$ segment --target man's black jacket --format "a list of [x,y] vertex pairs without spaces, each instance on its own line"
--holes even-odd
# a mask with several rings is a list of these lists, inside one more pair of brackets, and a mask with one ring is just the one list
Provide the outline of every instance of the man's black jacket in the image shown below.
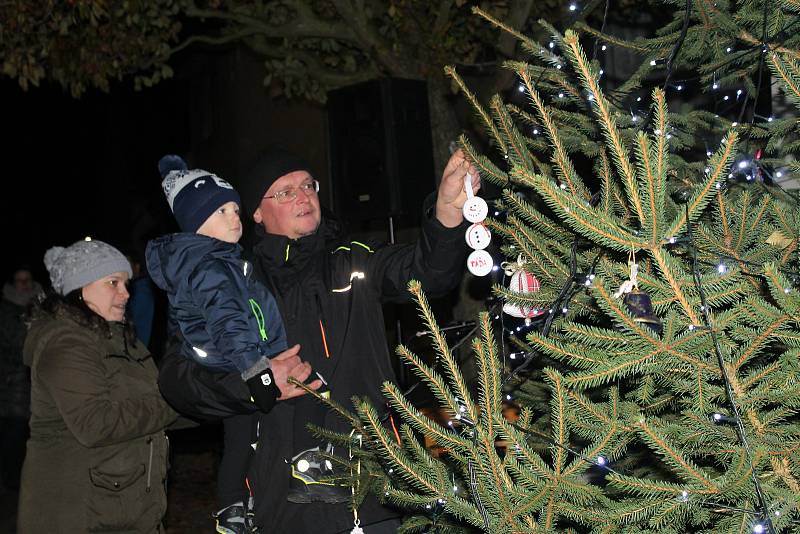
[[[257,276],[274,294],[285,325],[289,345],[301,344],[300,356],[325,378],[334,400],[348,407],[353,396],[367,396],[378,406],[382,406],[381,384],[395,379],[390,360],[381,302],[408,300],[407,284],[410,279],[419,280],[428,296],[443,295],[459,283],[465,264],[464,225],[448,230],[429,214],[423,222],[419,241],[412,245],[394,245],[373,249],[371,245],[345,239],[336,221],[325,217],[316,234],[295,240],[265,233],[258,226],[256,242],[250,255]],[[251,470],[250,484],[255,496],[257,522],[265,532],[336,533],[352,528],[352,514],[347,505],[293,504],[286,500],[291,474],[286,462],[313,442],[304,426],[310,421],[324,422],[325,428],[349,432],[349,426],[335,414],[329,413],[313,398],[307,396],[277,403],[270,413],[260,415],[259,442]],[[183,358],[166,355],[159,380],[163,395],[179,412],[199,420],[212,420],[253,409],[246,386],[235,376],[215,374]],[[400,514],[381,506],[373,499],[368,499],[358,512],[364,525]]]

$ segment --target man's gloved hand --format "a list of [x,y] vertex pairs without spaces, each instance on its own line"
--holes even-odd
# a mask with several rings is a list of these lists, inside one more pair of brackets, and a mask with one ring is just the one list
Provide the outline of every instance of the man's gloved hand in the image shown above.
[[[307,362],[303,362],[298,355],[301,345],[295,345],[270,359],[264,358],[240,375],[248,387],[252,400],[261,411],[268,412],[274,405],[277,400],[285,400],[305,394],[305,390],[288,382],[289,377],[293,377],[302,382],[309,378],[311,374],[311,366]],[[309,382],[308,387],[315,390],[321,387],[323,383],[319,378]]]
[[282,394],[276,383],[272,370],[268,368],[263,371],[259,374],[250,378],[245,381],[250,391],[252,400],[259,408],[263,412],[269,412],[275,404],[277,399]]

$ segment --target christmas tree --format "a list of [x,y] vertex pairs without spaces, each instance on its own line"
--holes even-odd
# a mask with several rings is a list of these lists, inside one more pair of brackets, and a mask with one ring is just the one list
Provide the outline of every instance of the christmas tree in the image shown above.
[[[762,106],[776,83],[793,102],[800,103],[800,70],[795,28],[800,19],[796,2],[687,2],[676,3],[674,18],[652,38],[623,41],[583,23],[561,33],[550,27],[551,40],[539,43],[516,33],[528,60],[505,63],[518,77],[517,99],[494,97],[484,106],[452,68],[447,71],[472,104],[492,143],[483,153],[464,136],[460,142],[482,174],[504,191],[486,225],[503,242],[494,259],[507,272],[494,287],[498,300],[481,318],[472,349],[478,376],[475,388],[468,384],[417,283],[410,284],[439,359],[430,366],[404,346],[397,351],[431,391],[449,420],[437,423],[411,404],[398,386],[387,383],[383,388],[395,414],[396,428],[388,427],[383,411],[360,399],[351,418],[355,432],[349,436],[326,435],[350,448],[356,500],[370,490],[408,513],[403,530],[410,532],[800,532],[800,425],[800,298],[797,293],[800,213],[796,196],[780,188],[782,177],[797,169],[787,158],[797,147],[797,118],[764,115]],[[612,46],[640,52],[642,65],[626,82],[605,88],[600,54]],[[694,90],[692,105],[674,106],[672,96]],[[503,24],[476,8],[476,14],[502,30]]]

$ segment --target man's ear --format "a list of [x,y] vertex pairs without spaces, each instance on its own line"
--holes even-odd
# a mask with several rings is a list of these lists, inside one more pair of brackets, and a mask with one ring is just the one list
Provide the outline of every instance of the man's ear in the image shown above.
[[262,208],[258,207],[253,214],[253,219],[255,223],[260,224],[261,224],[263,220],[262,216],[261,209]]

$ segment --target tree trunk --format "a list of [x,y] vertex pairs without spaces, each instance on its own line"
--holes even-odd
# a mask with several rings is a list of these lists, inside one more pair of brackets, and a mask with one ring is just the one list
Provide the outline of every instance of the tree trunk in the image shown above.
[[440,178],[446,164],[450,156],[450,143],[456,141],[462,130],[458,120],[454,104],[450,93],[448,80],[443,75],[437,73],[427,79],[429,108],[436,178],[437,182]]

